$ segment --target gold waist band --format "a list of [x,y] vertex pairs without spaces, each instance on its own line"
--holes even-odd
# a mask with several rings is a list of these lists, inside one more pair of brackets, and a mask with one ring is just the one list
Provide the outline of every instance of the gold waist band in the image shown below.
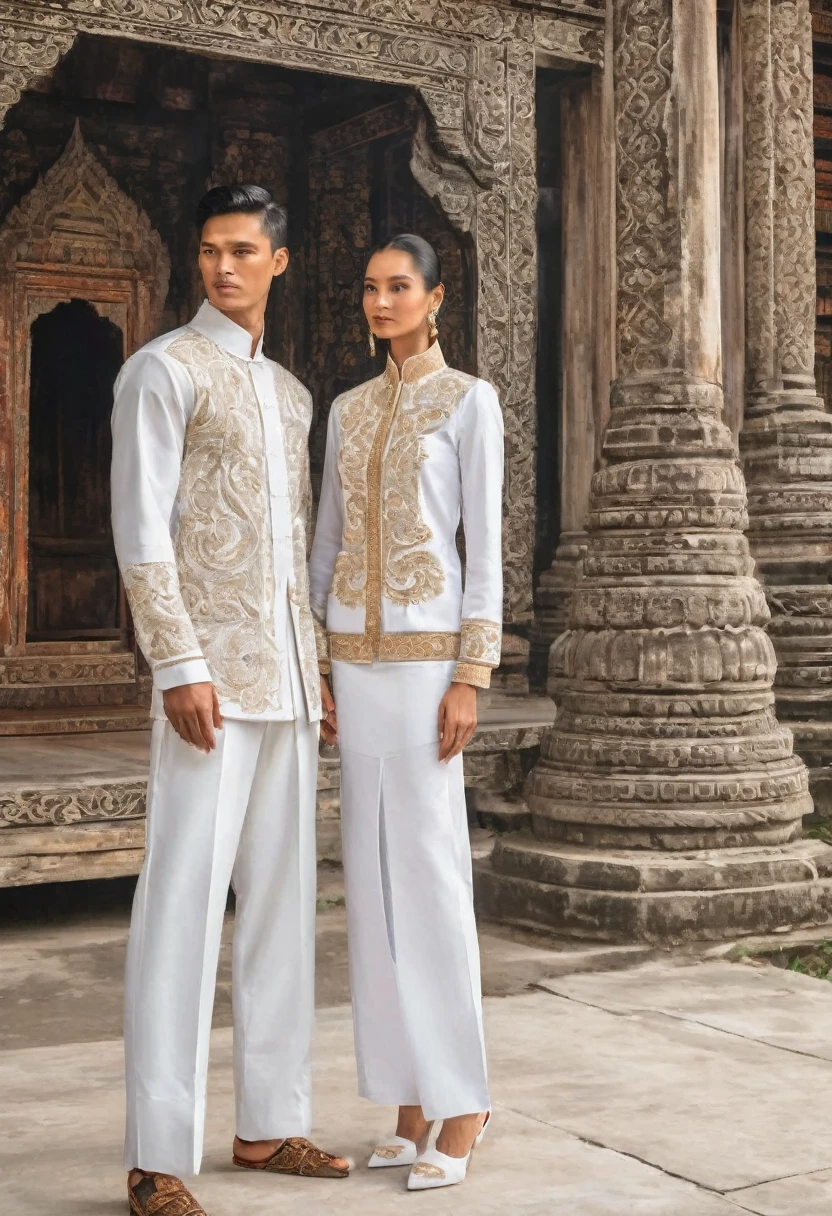
[[456,661],[460,656],[460,634],[452,632],[403,632],[382,634],[375,648],[369,634],[329,633],[330,656],[333,661],[356,663],[370,663],[375,660],[385,662],[400,662],[434,660]]

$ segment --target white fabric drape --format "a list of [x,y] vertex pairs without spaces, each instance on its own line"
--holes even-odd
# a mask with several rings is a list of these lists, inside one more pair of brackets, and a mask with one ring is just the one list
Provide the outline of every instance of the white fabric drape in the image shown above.
[[309,1055],[314,1009],[314,927],[316,892],[315,808],[319,726],[304,721],[260,723],[229,720],[217,736],[217,749],[207,756],[180,740],[168,723],[154,722],[148,800],[148,848],[134,903],[126,967],[125,1032],[127,1107],[125,1166],[185,1176],[199,1172],[202,1152],[209,1039],[222,926],[230,881],[236,894],[233,958],[234,1057],[237,1133],[249,1141],[307,1134],[310,1126]]

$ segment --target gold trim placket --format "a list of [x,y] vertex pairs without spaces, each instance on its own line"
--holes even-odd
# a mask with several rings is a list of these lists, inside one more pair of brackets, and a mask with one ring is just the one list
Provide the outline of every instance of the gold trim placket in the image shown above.
[[382,632],[382,589],[383,527],[382,496],[383,464],[392,427],[404,386],[404,381],[400,370],[398,385],[386,414],[381,420],[372,444],[368,462],[367,481],[367,509],[365,633],[369,640],[373,658],[379,658]]

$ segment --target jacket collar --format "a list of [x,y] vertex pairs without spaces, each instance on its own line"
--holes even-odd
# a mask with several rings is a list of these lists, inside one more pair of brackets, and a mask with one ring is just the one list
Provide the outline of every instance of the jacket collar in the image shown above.
[[251,353],[251,334],[231,320],[206,300],[190,323],[190,327],[208,338],[231,354],[246,361],[263,361],[263,336],[262,334],[253,357]]
[[402,365],[401,376],[395,363],[389,354],[384,375],[393,388],[398,387],[399,383],[408,384],[416,383],[427,376],[443,369],[446,365],[439,343],[435,341],[427,350],[406,359]]

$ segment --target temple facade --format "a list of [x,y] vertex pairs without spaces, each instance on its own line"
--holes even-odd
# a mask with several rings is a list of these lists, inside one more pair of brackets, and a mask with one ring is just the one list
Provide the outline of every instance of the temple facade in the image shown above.
[[[154,334],[185,322],[199,300],[191,208],[208,185],[256,179],[289,206],[291,262],[268,317],[267,348],[314,391],[313,472],[320,476],[328,407],[335,394],[373,373],[356,292],[368,249],[392,230],[417,229],[441,250],[448,293],[441,334],[448,361],[495,383],[505,412],[505,658],[471,758],[472,812],[512,827],[475,874],[485,914],[608,939],[675,941],[832,920],[832,849],[813,827],[832,810],[832,0],[306,0],[0,0],[0,733],[10,740],[101,736],[145,729],[148,688],[113,555],[108,516],[108,418],[113,380],[123,359]],[[41,790],[34,770],[0,793],[0,883],[68,875],[32,857],[97,855],[76,874],[131,872],[140,858],[141,782]],[[539,708],[546,688],[558,707],[554,724]]]

